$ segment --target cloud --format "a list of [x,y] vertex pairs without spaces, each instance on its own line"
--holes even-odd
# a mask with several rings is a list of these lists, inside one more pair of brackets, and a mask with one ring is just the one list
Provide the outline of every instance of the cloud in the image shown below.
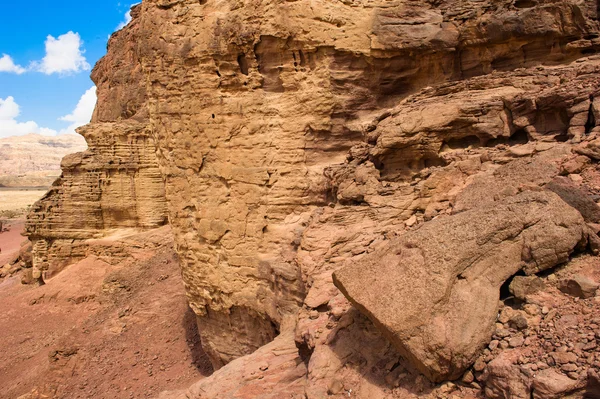
[[120,30],[130,23],[132,19],[131,14],[131,8],[141,3],[139,2],[131,4],[129,9],[125,14],[124,20],[117,26],[116,31]]
[[13,60],[9,55],[5,54],[4,53],[0,59],[0,72],[7,72],[11,73],[22,74],[26,72],[26,69],[20,66],[21,65],[16,65]]
[[123,21],[118,25],[116,29],[117,31],[120,30],[130,23],[132,19],[131,14],[131,10],[130,10],[126,12],[124,21]]
[[50,136],[54,136],[60,134],[76,134],[75,129],[90,122],[96,102],[96,87],[94,86],[83,94],[74,110],[69,114],[59,118],[58,120],[66,122],[71,122],[69,126],[59,131],[53,129],[39,126],[35,121],[19,122],[17,119],[20,114],[20,107],[11,95],[5,99],[0,98],[0,138],[12,136],[19,136],[34,133]]
[[84,56],[83,42],[79,34],[71,31],[56,38],[48,34],[45,44],[46,54],[42,61],[32,63],[30,68],[48,75],[56,73],[61,74],[66,74],[77,73],[82,71],[86,71],[92,69]]
[[75,133],[75,129],[90,122],[97,100],[96,91],[96,86],[94,86],[87,90],[82,96],[73,112],[60,118],[61,121],[71,122],[71,125],[65,129],[60,130],[60,134],[69,133]]
[[52,136],[57,134],[56,130],[40,127],[35,121],[19,122],[15,119],[20,115],[20,108],[11,95],[5,99],[0,98],[0,138],[17,135],[25,135],[31,133],[35,133]]

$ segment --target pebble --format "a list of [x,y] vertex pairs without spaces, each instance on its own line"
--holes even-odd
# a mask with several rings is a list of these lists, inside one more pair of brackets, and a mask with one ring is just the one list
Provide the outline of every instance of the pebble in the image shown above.
[[541,311],[543,315],[547,315],[548,314],[550,310],[547,306],[543,306]]
[[474,370],[480,372],[484,370],[486,366],[486,364],[483,358],[481,357],[479,358],[478,358],[473,367]]
[[578,368],[575,364],[571,363],[568,363],[561,366],[561,370],[567,372],[573,372],[578,370]]
[[574,380],[578,380],[579,378],[579,374],[575,372],[570,372],[566,374],[568,375],[567,376],[572,379]]
[[524,340],[523,336],[519,335],[518,335],[514,337],[512,337],[509,341],[509,345],[511,348],[515,348],[523,346]]

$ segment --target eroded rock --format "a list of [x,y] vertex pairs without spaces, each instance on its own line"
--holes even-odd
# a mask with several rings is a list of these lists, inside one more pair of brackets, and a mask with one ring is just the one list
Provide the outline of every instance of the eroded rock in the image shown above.
[[381,249],[359,261],[334,273],[334,283],[351,301],[380,327],[402,353],[414,362],[421,371],[433,381],[459,378],[475,360],[479,351],[490,341],[497,312],[500,286],[511,276],[520,270],[530,274],[545,270],[566,261],[573,251],[587,242],[588,230],[580,214],[554,194],[545,192],[526,192],[450,217],[429,221],[420,228],[390,241]]

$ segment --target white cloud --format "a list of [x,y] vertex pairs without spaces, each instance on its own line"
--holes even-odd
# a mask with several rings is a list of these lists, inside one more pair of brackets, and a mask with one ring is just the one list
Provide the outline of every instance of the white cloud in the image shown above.
[[5,99],[0,98],[0,138],[17,135],[25,135],[31,133],[36,133],[46,135],[55,135],[57,134],[56,130],[40,127],[35,121],[19,122],[15,119],[20,115],[20,108],[11,95]]
[[71,31],[56,38],[48,34],[45,44],[46,55],[41,62],[36,62],[32,63],[31,68],[48,75],[56,73],[63,74],[67,74],[90,70],[90,65],[84,56],[83,42],[78,34]]
[[0,98],[0,138],[24,135],[34,133],[50,136],[54,136],[60,134],[76,134],[75,129],[90,122],[96,102],[96,87],[94,86],[83,94],[74,110],[69,114],[59,118],[60,121],[70,122],[69,126],[59,131],[49,128],[39,126],[35,121],[19,122],[17,119],[20,114],[20,107],[11,95],[5,99]]
[[96,86],[93,86],[84,93],[80,99],[76,107],[72,113],[58,119],[62,121],[71,122],[71,125],[65,129],[60,130],[60,134],[67,133],[75,133],[76,128],[89,123],[91,119],[96,103],[97,98],[96,93]]
[[131,14],[131,10],[130,10],[126,12],[124,21],[123,21],[118,25],[116,29],[117,31],[120,30],[130,23],[132,19]]
[[0,72],[6,72],[19,74],[19,75],[24,73],[27,70],[19,65],[16,65],[13,60],[9,55],[5,54],[4,53],[0,59]]
[[132,19],[131,14],[131,8],[141,3],[139,2],[138,2],[130,5],[130,9],[125,13],[124,20],[117,26],[116,31],[120,30],[130,23]]

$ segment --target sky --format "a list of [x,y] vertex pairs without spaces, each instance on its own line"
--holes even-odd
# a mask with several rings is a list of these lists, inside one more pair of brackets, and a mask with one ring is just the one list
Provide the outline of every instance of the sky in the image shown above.
[[15,1],[3,1],[0,16],[0,138],[31,133],[50,135],[73,133],[75,128],[89,122],[96,100],[95,87],[89,76],[94,65],[106,52],[106,47],[110,34],[124,26],[130,19],[129,10],[132,5],[139,2],[110,0],[82,2],[78,0],[63,0],[59,2],[47,0],[30,0],[25,2]]

